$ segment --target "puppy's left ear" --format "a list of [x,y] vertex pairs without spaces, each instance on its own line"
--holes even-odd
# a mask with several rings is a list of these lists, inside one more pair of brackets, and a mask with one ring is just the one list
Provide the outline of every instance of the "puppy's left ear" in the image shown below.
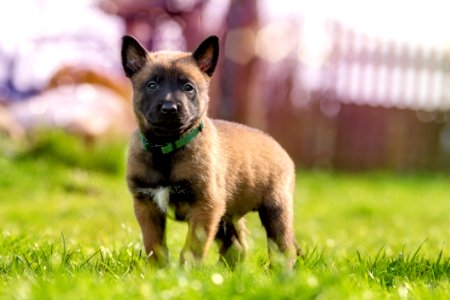
[[197,64],[202,72],[206,73],[207,75],[211,77],[215,70],[217,64],[219,53],[219,38],[216,36],[210,36],[201,43],[193,53],[192,55]]

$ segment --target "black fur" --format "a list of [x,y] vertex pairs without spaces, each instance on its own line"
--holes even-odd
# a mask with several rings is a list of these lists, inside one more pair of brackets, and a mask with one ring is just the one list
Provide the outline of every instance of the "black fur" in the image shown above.
[[216,36],[210,36],[199,45],[192,55],[194,59],[195,59],[201,70],[211,77],[215,70],[218,61],[219,53],[219,38]]
[[145,49],[136,39],[131,36],[126,35],[122,39],[122,48],[121,55],[122,63],[126,76],[130,78],[136,73],[145,65],[146,61],[146,57],[147,53]]

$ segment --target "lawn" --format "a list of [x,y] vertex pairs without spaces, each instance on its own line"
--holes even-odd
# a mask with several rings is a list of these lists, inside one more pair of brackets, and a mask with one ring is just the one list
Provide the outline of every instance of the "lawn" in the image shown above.
[[386,172],[350,173],[299,170],[295,200],[296,236],[305,253],[292,272],[271,271],[267,266],[265,235],[256,214],[248,215],[248,226],[251,231],[249,257],[233,272],[217,262],[218,257],[213,248],[204,267],[187,271],[177,266],[178,255],[183,243],[186,230],[185,224],[168,221],[168,244],[171,255],[171,265],[164,269],[152,269],[146,263],[138,227],[133,215],[131,199],[127,191],[124,178],[125,143],[102,142],[88,146],[60,133],[42,133],[29,145],[16,145],[0,139],[0,299],[281,299],[447,299],[450,292],[450,260],[449,256],[450,226],[450,174],[395,174]]

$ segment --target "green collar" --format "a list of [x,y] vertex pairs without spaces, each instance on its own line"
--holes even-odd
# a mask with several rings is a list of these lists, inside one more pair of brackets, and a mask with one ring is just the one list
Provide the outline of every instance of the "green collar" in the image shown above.
[[142,144],[145,151],[149,151],[151,149],[160,149],[162,154],[168,154],[174,151],[183,147],[189,143],[203,130],[204,126],[204,122],[202,121],[199,126],[195,128],[181,137],[177,141],[167,143],[163,145],[154,145],[150,144],[141,131],[139,130],[140,139]]

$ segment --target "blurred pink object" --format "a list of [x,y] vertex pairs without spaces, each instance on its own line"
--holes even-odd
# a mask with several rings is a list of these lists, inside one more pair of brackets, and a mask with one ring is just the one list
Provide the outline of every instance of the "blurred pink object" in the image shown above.
[[37,96],[30,98],[26,102],[14,103],[9,108],[12,118],[18,122],[25,130],[28,133],[36,129],[49,128],[62,128],[70,132],[89,138],[95,138],[101,135],[107,134],[121,136],[128,135],[134,127],[134,122],[129,104],[125,99],[112,90],[99,85],[84,83],[77,85],[64,85],[54,89],[48,90]]

